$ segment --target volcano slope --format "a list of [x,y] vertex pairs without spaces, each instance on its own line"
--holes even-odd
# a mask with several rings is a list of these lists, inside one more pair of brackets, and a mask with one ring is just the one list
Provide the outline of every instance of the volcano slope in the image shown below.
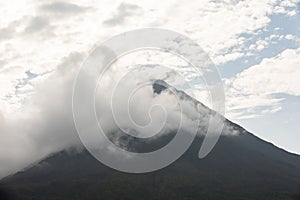
[[[210,154],[202,160],[198,158],[199,149],[203,141],[203,135],[197,136],[187,151],[176,161],[167,167],[157,171],[143,174],[134,174],[119,172],[104,165],[91,156],[87,150],[80,150],[70,149],[54,153],[35,164],[15,174],[8,176],[1,180],[0,191],[1,200],[9,199],[26,200],[106,200],[122,199],[126,200],[153,199],[187,200],[198,199],[244,199],[267,200],[300,199],[300,156],[292,154],[265,141],[248,132],[240,126],[225,119],[225,125],[236,134],[223,134]],[[173,138],[175,133],[171,132],[149,141],[141,141],[129,140],[125,137],[120,139],[126,141],[126,145],[137,152],[146,152],[163,146]],[[158,95],[166,90],[165,86],[153,84],[153,92]],[[194,104],[205,106],[182,92],[178,92]]]

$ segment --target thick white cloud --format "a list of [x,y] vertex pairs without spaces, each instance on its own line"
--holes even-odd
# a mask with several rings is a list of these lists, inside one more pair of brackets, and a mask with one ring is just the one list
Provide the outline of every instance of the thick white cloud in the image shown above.
[[[94,1],[39,1],[13,1],[1,1],[0,6],[2,16],[0,20],[0,63],[2,67],[9,68],[16,66],[22,67],[24,72],[29,70],[39,74],[54,70],[64,57],[68,55],[71,51],[88,52],[96,42],[102,41],[121,32],[138,28],[151,27],[157,27],[171,29],[187,35],[200,44],[209,54],[215,63],[220,64],[237,59],[246,55],[242,48],[247,40],[239,35],[245,33],[252,35],[264,28],[270,21],[270,14],[278,12],[288,15],[291,10],[296,10],[296,3],[288,0],[280,3],[274,0],[255,1],[251,0],[241,1],[214,1],[188,2],[181,0],[176,1],[168,0],[159,3],[133,0],[123,1],[113,1],[105,0],[94,3]],[[17,79],[22,79],[24,73],[13,73],[14,79],[10,81],[9,85],[16,86]],[[13,92],[13,86],[10,91],[2,90],[0,94],[1,99]],[[7,98],[3,104],[9,107],[13,102]],[[257,48],[262,49],[265,44],[259,44]],[[15,108],[10,112],[16,112]]]
[[[264,108],[261,112],[268,110],[273,111],[273,112],[281,108],[279,103],[282,99],[275,98],[273,94],[285,94],[297,96],[300,96],[300,84],[299,80],[300,74],[300,48],[296,49],[287,49],[275,57],[263,59],[260,63],[249,68],[238,74],[233,78],[226,80],[225,82],[228,89],[227,91],[228,95],[227,101],[228,107],[229,117],[238,117],[236,118],[246,117],[250,113],[253,118],[251,111],[256,108],[260,107]],[[240,111],[237,116],[233,111]],[[262,114],[257,111],[256,115]],[[230,116],[230,112],[232,112],[231,116]]]

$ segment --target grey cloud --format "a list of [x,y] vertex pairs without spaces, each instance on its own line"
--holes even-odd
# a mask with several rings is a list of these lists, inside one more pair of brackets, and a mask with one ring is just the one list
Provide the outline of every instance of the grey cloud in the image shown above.
[[0,30],[0,40],[10,39],[14,37],[16,33],[16,28],[20,23],[20,21],[15,21],[11,23],[6,27],[1,29]]
[[[47,18],[40,16],[36,16],[34,17],[30,16],[26,16],[21,19],[17,21],[10,23],[7,27],[0,29],[0,41],[2,40],[6,40],[11,39],[15,37],[18,37],[27,36],[27,34],[32,33],[40,32],[44,30],[46,31],[42,32],[48,36],[53,35],[52,31],[53,27],[50,24]],[[17,32],[16,29],[24,23],[25,27],[22,32]]]
[[8,61],[2,60],[0,60],[0,69],[4,67],[7,62]]
[[59,73],[61,75],[65,75],[72,72],[77,69],[78,65],[81,63],[85,56],[85,54],[83,53],[76,52],[72,52],[66,57],[62,63],[57,66],[57,73]]
[[41,8],[44,12],[45,11],[58,14],[74,14],[83,12],[87,10],[89,8],[87,7],[83,7],[75,4],[63,2],[53,2],[55,3],[46,4],[41,6]]
[[5,27],[7,28],[0,29],[0,40],[8,39],[12,38],[13,34],[14,36],[15,30],[13,27]]
[[112,17],[113,18],[108,19],[103,22],[106,25],[111,26],[115,26],[121,24],[123,24],[127,18],[131,16],[136,15],[141,11],[141,7],[137,6],[138,5],[130,4],[129,4],[124,3],[120,4],[117,10],[117,14],[116,12]]
[[30,21],[28,25],[25,29],[25,32],[30,33],[36,32],[40,31],[49,26],[49,23],[47,19],[43,17],[39,17],[40,16],[36,17],[33,17]]

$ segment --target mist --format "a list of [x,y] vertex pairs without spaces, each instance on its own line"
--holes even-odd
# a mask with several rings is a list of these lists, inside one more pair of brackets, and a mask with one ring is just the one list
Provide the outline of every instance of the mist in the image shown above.
[[[135,137],[146,138],[154,138],[161,135],[176,131],[181,127],[183,131],[189,133],[198,127],[198,134],[205,134],[207,129],[212,112],[209,108],[178,91],[174,86],[190,87],[187,81],[172,68],[156,64],[146,65],[128,65],[120,69],[116,63],[99,79],[95,91],[95,113],[102,130],[107,134],[112,133],[128,134]],[[20,170],[52,153],[70,148],[74,148],[80,151],[84,148],[77,133],[72,110],[72,94],[74,83],[81,65],[86,57],[85,53],[71,53],[46,80],[36,87],[36,91],[26,108],[26,112],[20,114],[18,118],[8,118],[0,112],[0,140],[0,178]],[[154,92],[153,83],[164,84],[165,89],[158,92]],[[87,120],[83,122],[87,128],[96,125]],[[225,134],[237,134],[226,126]],[[88,87],[96,87],[89,85],[83,85],[83,90]],[[90,138],[92,144],[95,138]],[[82,96],[82,100],[89,97]],[[156,80],[163,80],[161,83]]]

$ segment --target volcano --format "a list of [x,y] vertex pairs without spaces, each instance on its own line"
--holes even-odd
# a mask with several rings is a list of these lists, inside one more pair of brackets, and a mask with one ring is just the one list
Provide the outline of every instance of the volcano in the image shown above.
[[[0,183],[0,200],[12,199],[25,200],[105,200],[124,199],[133,200],[137,199],[178,200],[209,199],[266,200],[300,199],[300,156],[290,153],[267,142],[250,133],[240,126],[230,121],[225,119],[225,126],[231,127],[235,134],[222,134],[214,149],[203,159],[198,158],[199,149],[205,136],[197,136],[187,151],[176,161],[167,167],[157,171],[141,174],[135,174],[125,173],[109,168],[98,161],[86,150],[69,149],[51,154],[37,163],[17,173],[4,178]],[[150,142],[129,140],[126,144],[138,152],[146,151],[160,147],[167,143],[174,137],[174,133],[170,132],[154,139]],[[209,116],[213,111],[183,92],[178,91],[178,95],[186,101],[191,101],[194,105],[202,106]],[[153,83],[153,94],[158,95],[167,91],[168,86],[161,81]]]

